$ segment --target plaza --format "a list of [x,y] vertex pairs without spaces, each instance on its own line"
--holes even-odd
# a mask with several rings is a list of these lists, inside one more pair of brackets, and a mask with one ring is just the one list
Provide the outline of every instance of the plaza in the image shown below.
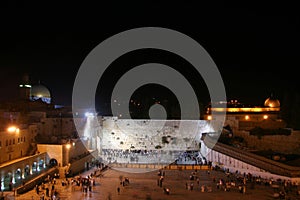
[[[62,182],[66,179],[56,179],[55,188],[58,194],[56,199],[65,200],[97,199],[114,200],[129,200],[133,199],[164,200],[170,199],[174,200],[197,199],[246,199],[279,199],[279,191],[283,190],[284,185],[276,180],[263,180],[260,182],[251,183],[248,179],[244,191],[239,188],[240,182],[235,178],[235,174],[229,174],[219,170],[167,170],[161,170],[163,177],[162,185],[159,184],[159,180],[158,171],[144,172],[137,173],[136,169],[131,169],[133,172],[125,172],[120,168],[116,169],[108,169],[102,172],[100,176],[95,177],[95,184],[91,189],[86,191],[82,190],[81,186],[74,186],[71,184],[62,186]],[[8,192],[6,194],[7,199],[24,200],[40,200],[45,191],[40,189],[39,195],[34,189],[26,193],[14,196]],[[297,194],[298,186],[291,186],[288,190],[286,198],[295,200],[300,198]],[[230,180],[237,184],[234,186],[226,187],[219,182],[222,180],[226,182]],[[96,168],[94,168],[77,176],[85,177],[95,172]],[[128,177],[129,184],[123,186],[120,182],[120,176],[123,180]],[[163,189],[169,189],[170,193],[166,194]],[[51,198],[44,196],[44,200]],[[118,186],[121,192],[118,195]]]

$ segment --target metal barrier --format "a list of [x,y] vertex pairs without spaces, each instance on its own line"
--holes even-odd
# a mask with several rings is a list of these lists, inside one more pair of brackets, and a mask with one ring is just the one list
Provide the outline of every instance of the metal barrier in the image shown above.
[[165,165],[159,164],[141,164],[123,163],[111,163],[110,162],[109,167],[116,168],[139,168],[152,169],[156,169],[175,170],[210,170],[210,167],[207,165],[192,165],[174,164]]

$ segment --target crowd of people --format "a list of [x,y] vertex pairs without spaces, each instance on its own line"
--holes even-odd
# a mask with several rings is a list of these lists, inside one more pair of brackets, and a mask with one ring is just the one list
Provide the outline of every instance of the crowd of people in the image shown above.
[[109,163],[169,163],[175,160],[181,152],[179,151],[173,151],[153,150],[144,150],[128,149],[124,150],[116,149],[104,149],[103,148],[101,157],[106,161]]
[[[56,188],[57,185],[60,179],[59,180],[60,176],[59,173],[56,173],[52,176],[48,175],[48,177],[41,183],[43,184],[37,185],[35,186],[35,190],[38,195],[40,195],[40,199],[43,200],[60,200],[59,193]],[[61,184],[68,184],[70,183],[68,179],[64,180],[61,180]]]
[[212,168],[212,170],[217,171],[215,170],[224,172],[224,176],[215,177],[216,173],[212,173],[209,169],[206,173],[208,179],[212,181],[206,185],[200,184],[200,180],[205,177],[200,177],[199,173],[196,170],[191,173],[188,179],[185,184],[186,190],[192,191],[196,189],[202,192],[225,191],[223,192],[239,192],[243,194],[246,194],[248,190],[254,189],[256,186],[265,187],[269,187],[269,189],[273,190],[273,197],[277,198],[284,199],[289,196],[295,196],[300,199],[300,185],[296,182],[292,182],[288,180],[284,180],[278,179],[277,180],[271,179],[265,179],[259,176],[252,175],[251,173],[241,173],[237,170],[235,173],[229,172],[228,169]]
[[[94,172],[89,175],[85,176],[78,175],[73,177],[69,177],[61,178],[60,177],[59,173],[56,173],[52,176],[48,175],[48,177],[39,185],[35,185],[35,190],[36,194],[40,196],[40,200],[58,200],[60,199],[60,195],[59,191],[62,189],[66,189],[71,186],[71,191],[77,191],[79,190],[86,194],[89,192],[92,192],[92,188],[96,185],[96,177],[100,174],[96,173],[102,169],[105,169],[102,164],[97,162],[94,166],[96,166],[96,168]],[[59,190],[57,189],[60,184],[61,186]]]
[[199,151],[184,151],[186,152],[181,152],[175,161],[175,164],[187,164],[202,165],[206,165],[207,163],[207,161],[205,157],[203,157]]

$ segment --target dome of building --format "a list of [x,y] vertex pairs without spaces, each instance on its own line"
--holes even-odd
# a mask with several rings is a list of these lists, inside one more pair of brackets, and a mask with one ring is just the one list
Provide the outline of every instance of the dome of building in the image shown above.
[[280,101],[278,99],[274,98],[271,96],[272,97],[267,98],[264,103],[264,106],[269,107],[280,107]]
[[33,101],[40,99],[44,102],[49,103],[50,105],[51,101],[51,94],[48,88],[45,86],[41,84],[36,84],[38,85],[32,85],[31,88],[30,95],[30,99]]

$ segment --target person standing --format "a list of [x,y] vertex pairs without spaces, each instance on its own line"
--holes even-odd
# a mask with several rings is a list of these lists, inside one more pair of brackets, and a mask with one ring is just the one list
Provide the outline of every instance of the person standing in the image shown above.
[[39,193],[39,186],[37,185],[35,186],[36,192],[38,195]]
[[108,197],[107,200],[112,200],[111,193],[108,193]]
[[47,186],[46,191],[46,196],[49,197],[49,188]]

